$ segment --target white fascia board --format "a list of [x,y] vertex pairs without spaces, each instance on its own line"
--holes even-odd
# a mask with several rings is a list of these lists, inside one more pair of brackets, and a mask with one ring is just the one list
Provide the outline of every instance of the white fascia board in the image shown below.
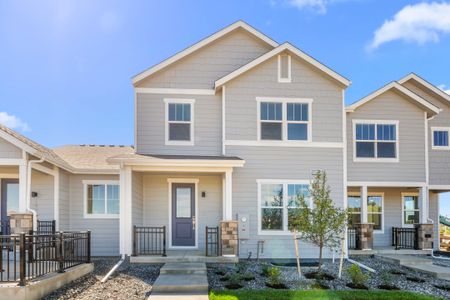
[[112,158],[107,161],[112,164],[118,164],[140,166],[168,166],[181,167],[243,167],[246,162],[243,160],[211,160],[177,159],[172,159],[168,160],[164,159],[156,159],[151,161],[143,159],[128,159]]
[[172,64],[186,56],[211,43],[234,30],[238,28],[242,28],[256,37],[265,42],[269,45],[273,47],[277,47],[278,43],[241,20],[234,23],[215,33],[195,44],[191,46],[158,64],[132,77],[132,81],[133,85],[144,79],[154,73]]
[[404,87],[395,81],[388,84],[372,93],[358,101],[346,107],[346,112],[352,112],[361,106],[374,99],[380,95],[392,89],[396,89],[404,95],[410,98],[425,109],[437,114],[441,111],[441,109],[422,98],[408,89]]
[[418,82],[425,87],[431,91],[445,99],[446,101],[450,102],[450,95],[440,89],[434,85],[430,83],[416,74],[415,73],[411,73],[399,80],[397,81],[401,84],[403,84],[408,81],[412,79]]
[[245,65],[225,76],[219,79],[215,83],[215,89],[217,89],[227,82],[235,78],[245,72],[286,50],[290,51],[290,52],[323,72],[347,87],[352,83],[347,79],[329,68],[313,58],[292,45],[288,43],[285,43],[257,58],[249,63]]

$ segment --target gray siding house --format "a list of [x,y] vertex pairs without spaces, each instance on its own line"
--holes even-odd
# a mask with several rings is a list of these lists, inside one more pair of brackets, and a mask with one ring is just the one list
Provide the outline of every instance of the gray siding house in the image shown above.
[[[240,257],[291,258],[295,255],[291,233],[288,229],[290,211],[296,208],[298,195],[307,195],[312,174],[318,170],[326,170],[335,204],[352,210],[349,234],[358,243],[348,242],[350,249],[391,249],[398,229],[413,229],[427,233],[413,247],[417,249],[438,248],[438,229],[439,193],[450,190],[450,106],[450,96],[413,73],[389,84],[346,108],[344,96],[350,81],[289,43],[280,44],[240,20],[133,77],[135,116],[135,146],[71,145],[50,149],[0,125],[1,220],[3,225],[12,213],[33,213],[35,229],[39,220],[55,220],[56,230],[92,230],[92,255],[134,255],[136,261],[149,254],[174,254],[178,251],[199,255],[211,254]],[[317,257],[317,248],[300,240],[302,257]],[[361,237],[363,232],[370,232],[368,241]],[[221,251],[216,251],[213,245],[220,245]]]

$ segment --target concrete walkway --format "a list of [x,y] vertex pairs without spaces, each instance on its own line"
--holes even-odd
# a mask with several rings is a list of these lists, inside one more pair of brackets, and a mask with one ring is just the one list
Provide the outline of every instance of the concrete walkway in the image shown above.
[[450,268],[436,265],[434,265],[432,259],[423,257],[408,255],[380,254],[375,256],[380,259],[387,262],[399,264],[400,265],[415,270],[426,273],[432,276],[437,278],[446,280],[450,280]]
[[208,300],[208,284],[206,272],[206,263],[186,262],[188,263],[167,263],[161,268],[159,277],[158,277],[153,286],[151,295],[150,295],[149,300],[165,300],[169,299],[192,300]]

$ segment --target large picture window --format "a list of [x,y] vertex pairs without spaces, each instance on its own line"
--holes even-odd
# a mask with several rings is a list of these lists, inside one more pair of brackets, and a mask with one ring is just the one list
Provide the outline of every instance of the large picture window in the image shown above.
[[297,181],[280,181],[263,180],[258,181],[259,195],[260,219],[260,232],[269,233],[288,233],[289,223],[291,217],[297,208],[299,210],[301,197],[305,197],[305,199],[310,205],[309,190],[309,182],[305,181],[295,182]]
[[85,203],[85,217],[103,218],[106,217],[119,217],[120,205],[119,184],[115,182],[103,182],[101,181],[97,182],[93,182],[89,181],[84,183]]
[[382,161],[387,160],[391,161],[393,160],[398,161],[398,121],[357,121],[354,125],[355,155],[355,160],[377,160]]
[[258,136],[260,140],[277,141],[311,141],[311,117],[310,110],[312,101],[307,99],[278,99],[258,98],[259,120],[258,128],[259,132]]
[[194,117],[193,111],[194,99],[165,99],[166,105],[166,145],[193,145],[193,115]]

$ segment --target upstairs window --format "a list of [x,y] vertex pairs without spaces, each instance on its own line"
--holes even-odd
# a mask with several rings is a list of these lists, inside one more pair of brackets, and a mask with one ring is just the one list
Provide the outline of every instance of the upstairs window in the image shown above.
[[311,100],[287,99],[278,99],[274,100],[261,101],[258,103],[260,112],[259,119],[259,140],[285,141],[311,141],[311,131],[310,112]]
[[432,149],[439,150],[450,150],[449,137],[450,128],[440,127],[433,127],[432,130]]
[[278,82],[291,82],[291,56],[287,54],[282,54],[278,56]]
[[193,111],[194,99],[165,99],[166,105],[166,145],[193,145]]
[[364,159],[394,160],[398,160],[398,139],[397,134],[398,126],[398,122],[394,121],[385,122],[381,123],[365,121],[355,123],[355,158]]

